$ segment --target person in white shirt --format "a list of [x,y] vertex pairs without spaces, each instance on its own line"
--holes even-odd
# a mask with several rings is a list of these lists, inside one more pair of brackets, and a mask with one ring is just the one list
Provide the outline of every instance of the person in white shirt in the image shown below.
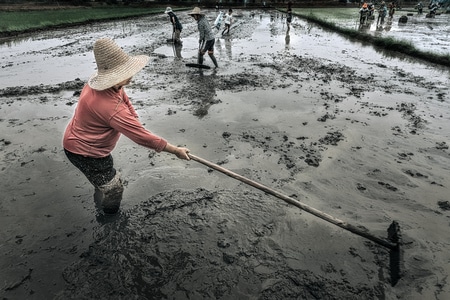
[[228,12],[225,16],[225,23],[224,21],[225,27],[223,31],[222,30],[222,35],[224,35],[226,31],[227,36],[229,34],[230,26],[231,28],[232,18],[232,9],[230,8]]

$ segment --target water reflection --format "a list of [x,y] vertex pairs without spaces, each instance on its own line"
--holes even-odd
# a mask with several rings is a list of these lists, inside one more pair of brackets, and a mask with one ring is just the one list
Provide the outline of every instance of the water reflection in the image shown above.
[[232,58],[232,42],[231,38],[227,38],[226,40],[225,38],[225,48],[227,57],[231,60]]
[[290,49],[290,37],[289,30],[286,31],[285,42],[285,49],[288,50]]
[[208,114],[209,108],[214,104],[220,103],[218,102],[220,101],[215,99],[216,95],[216,89],[218,77],[216,75],[216,69],[213,69],[213,71],[207,70],[205,73],[204,69],[199,69],[198,76],[189,76],[187,77],[190,82],[190,85],[195,88],[190,90],[192,93],[194,111],[193,114],[194,115],[201,119]]
[[219,38],[217,38],[215,43],[215,47],[218,53],[219,53],[219,57],[222,57],[222,55],[221,55],[223,52],[221,39]]
[[392,27],[392,18],[388,18],[387,23],[386,21],[386,25],[384,29],[386,31],[390,31]]
[[173,46],[174,55],[175,59],[181,59],[182,57],[182,53],[181,55],[183,46],[181,43],[174,43]]
[[0,38],[0,46],[5,46],[9,48],[15,46],[19,45],[26,42],[32,42],[33,40],[31,36],[24,35],[26,36],[21,36],[13,39],[7,38]]

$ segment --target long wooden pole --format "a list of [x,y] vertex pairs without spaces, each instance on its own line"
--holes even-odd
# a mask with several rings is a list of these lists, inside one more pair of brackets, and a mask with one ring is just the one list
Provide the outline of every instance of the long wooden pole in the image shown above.
[[305,204],[304,204],[297,200],[272,189],[238,174],[224,168],[218,165],[201,158],[190,153],[188,154],[191,159],[209,167],[213,169],[221,172],[231,177],[247,184],[283,200],[290,204],[294,205],[301,209],[322,219],[353,233],[368,239],[380,245],[392,250],[398,250],[399,244],[391,242],[373,235],[367,231],[364,231],[354,226],[336,218],[326,213],[320,211]]

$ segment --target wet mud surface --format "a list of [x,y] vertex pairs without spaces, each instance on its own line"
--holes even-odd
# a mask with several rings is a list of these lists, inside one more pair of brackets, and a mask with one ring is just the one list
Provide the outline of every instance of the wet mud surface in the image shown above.
[[[1,45],[0,101],[1,213],[1,296],[8,299],[390,299],[398,298],[445,299],[450,295],[448,262],[449,208],[448,201],[450,154],[449,70],[387,53],[353,42],[297,19],[288,34],[283,20],[269,11],[238,11],[230,37],[217,35],[215,52],[220,68],[205,70],[185,67],[185,63],[196,62],[198,39],[196,26],[186,13],[181,13],[183,47],[177,49],[166,43],[171,28],[165,15],[51,31],[9,41]],[[110,36],[128,52],[151,55],[151,63],[136,76],[127,91],[146,127],[175,144],[185,145],[195,154],[383,238],[392,219],[400,224],[403,237],[402,279],[393,287],[390,279],[389,250],[317,218],[274,197],[197,163],[177,160],[166,154],[156,154],[122,137],[113,154],[116,165],[123,175],[126,187],[121,213],[114,217],[105,217],[96,210],[93,199],[94,188],[65,158],[61,146],[62,133],[76,106],[80,90],[95,68],[92,45],[96,38]],[[207,11],[211,21],[215,18],[215,11]],[[212,62],[205,56],[205,63],[212,66]]]

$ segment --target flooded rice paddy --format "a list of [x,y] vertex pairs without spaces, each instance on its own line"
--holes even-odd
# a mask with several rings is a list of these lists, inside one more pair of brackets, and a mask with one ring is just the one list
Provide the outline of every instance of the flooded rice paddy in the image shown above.
[[[450,233],[448,196],[450,163],[449,69],[354,42],[296,18],[289,33],[281,15],[274,11],[237,11],[230,36],[216,36],[215,52],[220,68],[207,70],[189,69],[184,64],[196,61],[198,42],[197,26],[185,11],[178,13],[183,25],[181,48],[166,43],[172,30],[165,14],[131,20],[102,23],[38,33],[8,40],[1,43],[0,108],[1,203],[0,296],[9,299],[388,299],[400,298],[445,299],[450,295],[448,237]],[[403,239],[402,278],[394,287],[390,278],[389,250],[323,221],[280,200],[192,161],[186,162],[145,149],[122,137],[112,155],[127,184],[120,214],[106,218],[94,206],[92,185],[66,160],[61,147],[62,134],[75,109],[80,89],[96,68],[91,45],[100,37],[111,37],[129,53],[151,55],[150,64],[136,76],[127,91],[146,127],[173,143],[187,146],[193,153],[384,238],[392,219],[400,223]],[[214,20],[216,11],[207,9],[208,19]],[[434,25],[433,34],[447,35]],[[402,32],[393,25],[388,34]],[[213,65],[207,56],[204,63]]]

